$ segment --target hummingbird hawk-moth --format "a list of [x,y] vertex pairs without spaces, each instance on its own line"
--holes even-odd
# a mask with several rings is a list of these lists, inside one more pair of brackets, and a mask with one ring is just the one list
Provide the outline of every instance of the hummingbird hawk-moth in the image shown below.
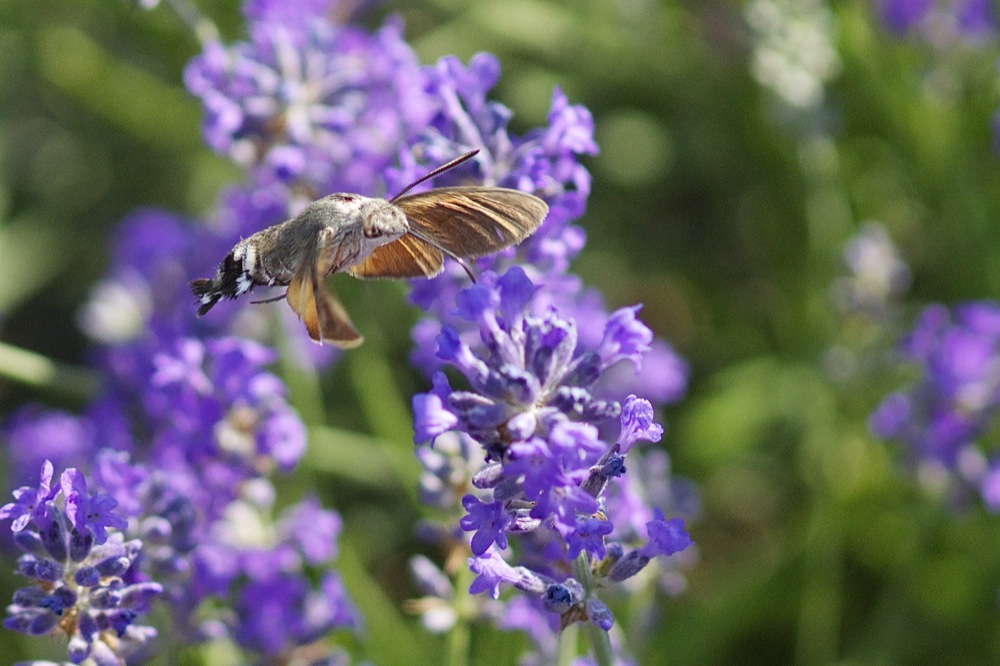
[[441,187],[406,196],[413,187],[468,160],[479,151],[475,150],[431,171],[388,200],[344,193],[332,194],[312,202],[296,217],[258,232],[237,243],[220,264],[214,277],[193,280],[189,285],[199,303],[198,316],[206,314],[220,299],[235,299],[260,285],[288,287],[284,297],[305,325],[311,338],[321,344],[325,340],[343,348],[358,346],[363,340],[339,300],[323,286],[327,275],[345,272],[362,279],[432,277],[442,272],[445,255],[457,261],[472,278],[472,273],[463,259],[484,256],[522,241],[538,228],[548,212],[547,204],[537,197],[514,189],[480,186]]

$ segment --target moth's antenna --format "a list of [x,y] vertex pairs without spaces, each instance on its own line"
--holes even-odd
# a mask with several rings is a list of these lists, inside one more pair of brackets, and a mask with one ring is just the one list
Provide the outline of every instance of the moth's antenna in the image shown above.
[[[408,234],[429,245],[437,249],[447,256],[456,261],[465,271],[473,283],[477,282],[474,274],[462,257],[447,249],[431,239],[423,235],[411,227]],[[470,153],[470,156],[475,153]],[[467,156],[460,159],[467,158]]]
[[436,168],[407,186],[390,200],[390,204],[394,202],[416,186],[425,181],[451,169],[470,159],[478,153],[480,149],[475,149],[443,165]]

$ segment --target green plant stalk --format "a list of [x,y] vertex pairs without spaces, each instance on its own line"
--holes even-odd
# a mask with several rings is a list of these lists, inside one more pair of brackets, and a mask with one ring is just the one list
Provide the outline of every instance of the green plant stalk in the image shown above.
[[570,666],[575,660],[578,654],[579,632],[579,628],[577,624],[572,624],[562,629],[559,637],[558,648],[558,652],[556,662],[559,666]]
[[477,602],[466,592],[472,581],[472,572],[466,567],[460,567],[456,575],[455,590],[459,592],[455,597],[456,611],[456,623],[449,632],[447,639],[448,659],[447,666],[466,666],[469,662],[471,646],[471,624]]
[[[597,666],[613,666],[615,660],[608,633],[604,631],[592,623],[586,622],[586,632],[591,644],[592,653]],[[575,562],[576,577],[583,587],[588,598],[593,593],[593,582],[591,576],[591,568],[589,558],[585,552],[581,552]]]
[[58,362],[40,354],[0,342],[0,376],[43,390],[53,392],[81,402],[86,402],[94,395],[99,385],[99,376],[92,371]]

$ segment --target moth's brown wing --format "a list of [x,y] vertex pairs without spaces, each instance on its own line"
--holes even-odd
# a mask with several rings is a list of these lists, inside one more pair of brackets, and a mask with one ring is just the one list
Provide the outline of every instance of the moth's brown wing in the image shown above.
[[432,277],[440,273],[443,267],[443,255],[439,250],[409,235],[405,235],[395,241],[377,248],[364,260],[346,271],[357,278],[405,278]]
[[403,209],[411,228],[419,235],[425,237],[461,257],[475,257],[487,255],[522,241],[535,231],[547,215],[548,205],[537,197],[517,190],[492,187],[447,187],[395,198],[393,203]]
[[327,341],[339,347],[346,348],[356,347],[362,343],[363,338],[354,327],[343,305],[328,291],[324,288],[325,262],[320,258],[324,256],[322,235],[316,246],[310,250],[289,284],[286,298],[291,308],[304,323],[311,338],[320,343]]

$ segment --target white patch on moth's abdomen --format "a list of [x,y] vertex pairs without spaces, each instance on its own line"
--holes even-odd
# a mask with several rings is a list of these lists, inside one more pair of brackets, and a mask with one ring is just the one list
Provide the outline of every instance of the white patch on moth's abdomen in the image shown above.
[[242,261],[244,274],[248,275],[253,273],[256,266],[257,258],[257,252],[254,246],[250,245],[245,248],[245,253]]

